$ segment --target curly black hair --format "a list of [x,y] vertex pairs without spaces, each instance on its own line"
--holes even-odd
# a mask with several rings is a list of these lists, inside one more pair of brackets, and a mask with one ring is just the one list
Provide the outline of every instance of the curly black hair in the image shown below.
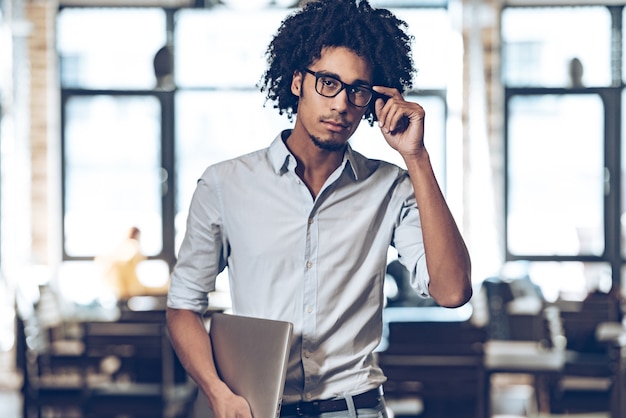
[[[412,77],[415,72],[410,45],[413,38],[405,31],[409,26],[386,9],[374,9],[366,0],[316,0],[305,4],[302,8],[288,16],[282,23],[266,51],[268,67],[259,84],[262,92],[266,92],[266,101],[273,101],[280,114],[287,113],[290,118],[297,113],[298,99],[291,91],[292,77],[295,71],[301,71],[321,57],[322,49],[326,47],[346,47],[365,59],[373,66],[373,85],[382,85],[395,88],[402,92],[412,87]],[[376,119],[372,105],[366,110],[364,117],[372,124]]]

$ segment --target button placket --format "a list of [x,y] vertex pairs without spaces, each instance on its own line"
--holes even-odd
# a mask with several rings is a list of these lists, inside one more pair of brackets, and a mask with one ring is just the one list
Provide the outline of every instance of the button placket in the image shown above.
[[318,234],[315,210],[315,204],[307,218],[306,225],[307,230],[306,239],[306,248],[304,256],[303,295],[303,318],[302,341],[302,361],[304,373],[304,392],[311,394],[311,389],[315,387],[319,379],[318,372],[318,366],[315,361],[314,354],[317,342],[315,340],[317,325],[314,312],[317,302],[317,266]]

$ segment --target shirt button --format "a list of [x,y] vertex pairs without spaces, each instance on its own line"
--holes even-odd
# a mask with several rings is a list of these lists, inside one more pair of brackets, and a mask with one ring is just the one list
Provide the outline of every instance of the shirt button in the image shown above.
[[306,393],[305,397],[308,399],[311,399],[312,398],[312,394],[310,393]]
[[314,219],[313,218],[309,218],[308,220],[308,224],[310,225],[314,223]]
[[309,358],[311,357],[311,353],[309,351],[305,351],[304,354],[305,358]]
[[307,307],[306,311],[307,313],[311,313],[313,312],[313,308],[309,306],[310,307]]
[[307,261],[306,266],[307,269],[310,269],[313,265],[314,264],[310,261]]

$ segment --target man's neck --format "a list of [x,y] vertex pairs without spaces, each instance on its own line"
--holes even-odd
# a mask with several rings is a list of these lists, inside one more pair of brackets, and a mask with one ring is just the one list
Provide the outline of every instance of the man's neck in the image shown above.
[[309,138],[300,138],[292,134],[285,142],[286,146],[295,157],[297,161],[296,173],[308,188],[314,198],[318,195],[325,182],[336,169],[341,165],[345,151],[345,147],[339,151],[332,151],[324,150],[315,145]]

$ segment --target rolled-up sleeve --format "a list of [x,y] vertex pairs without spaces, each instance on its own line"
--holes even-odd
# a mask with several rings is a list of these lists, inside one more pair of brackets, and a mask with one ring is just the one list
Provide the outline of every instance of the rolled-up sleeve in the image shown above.
[[410,281],[411,285],[419,295],[426,298],[431,297],[428,289],[430,280],[427,267],[425,253],[420,215],[414,195],[412,187],[408,190],[404,186],[399,189],[406,196],[399,215],[397,224],[394,233],[393,245],[398,252],[398,261],[406,267],[410,275]]
[[186,309],[201,313],[207,310],[208,304],[208,294],[215,290],[215,278],[226,266],[225,246],[224,242],[221,203],[219,185],[213,167],[209,167],[198,181],[190,206],[186,226],[186,232],[178,255],[178,259],[172,274],[167,303],[168,307],[176,309]]

